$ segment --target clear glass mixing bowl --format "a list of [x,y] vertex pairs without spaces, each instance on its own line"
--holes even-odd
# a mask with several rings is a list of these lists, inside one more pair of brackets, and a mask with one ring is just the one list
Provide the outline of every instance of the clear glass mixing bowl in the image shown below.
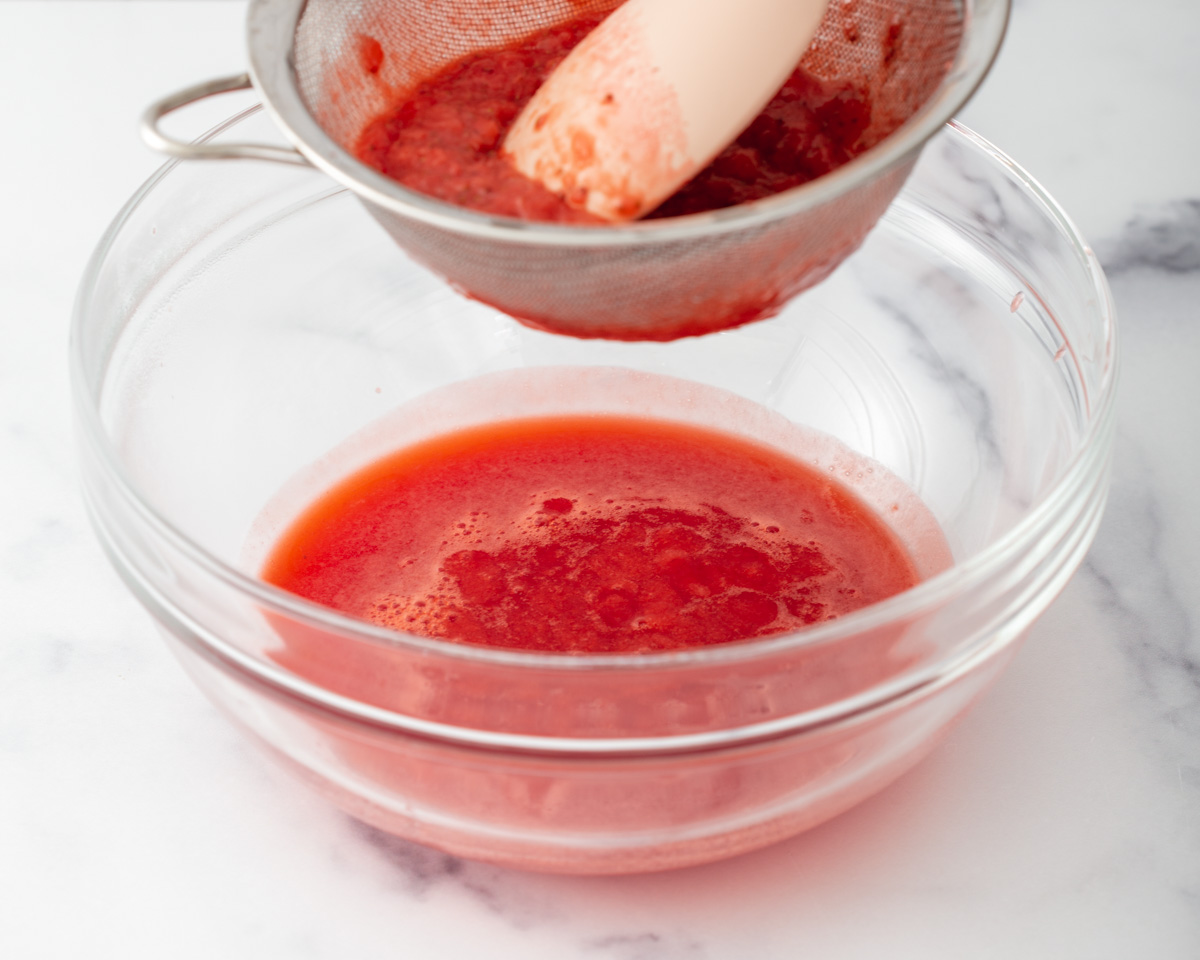
[[[907,186],[857,254],[776,318],[718,334],[666,343],[580,341],[535,331],[457,294],[403,255],[349,194],[312,170],[246,162],[164,166],[120,212],[87,269],[74,314],[71,357],[84,495],[111,560],[196,682],[243,730],[350,813],[383,829],[463,855],[536,869],[596,873],[663,869],[730,856],[804,830],[867,797],[914,764],[999,673],[1025,632],[1078,566],[1098,526],[1107,488],[1117,355],[1114,310],[1098,263],[1064,214],[1017,165],[972,133],[953,124],[931,142]],[[313,605],[256,579],[256,558],[285,513],[298,476],[339,472],[328,453],[371,430],[404,403],[435,427],[444,409],[476,422],[505,415],[505,401],[477,384],[527,378],[551,386],[524,395],[535,410],[598,409],[716,422],[765,437],[787,421],[818,429],[905,483],[936,517],[955,557],[954,567],[885,602],[801,633],[683,652],[635,656],[562,656],[480,648],[390,632]],[[729,408],[763,411],[738,420],[725,407],[624,388],[649,376],[731,398]],[[214,131],[214,137],[271,138],[271,124],[251,110]],[[870,499],[870,481],[858,460],[843,479]]]

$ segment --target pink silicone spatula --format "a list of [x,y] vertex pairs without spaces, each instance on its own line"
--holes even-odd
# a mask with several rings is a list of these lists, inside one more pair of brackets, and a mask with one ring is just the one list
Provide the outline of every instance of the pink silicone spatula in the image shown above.
[[825,11],[827,0],[627,0],[571,52],[533,97],[506,136],[505,150],[518,170],[562,196],[571,204],[610,221],[632,220],[655,209],[734,140],[778,90],[808,46]]

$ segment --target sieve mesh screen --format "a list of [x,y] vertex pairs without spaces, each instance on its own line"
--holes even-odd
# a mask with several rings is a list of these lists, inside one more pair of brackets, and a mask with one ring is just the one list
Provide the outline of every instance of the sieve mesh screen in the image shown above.
[[[655,242],[649,229],[632,236],[630,244],[590,243],[587,234],[607,227],[545,229],[544,245],[526,230],[518,242],[436,224],[404,212],[405,188],[395,185],[396,203],[367,202],[368,209],[403,248],[463,291],[532,325],[576,335],[637,339],[665,339],[708,332],[773,314],[793,295],[821,280],[857,247],[902,185],[917,156],[913,150],[825,202],[798,204],[739,228],[726,224]],[[310,113],[327,135],[351,155],[363,127],[392,104],[398,95],[467,53],[497,47],[584,13],[608,11],[620,4],[606,0],[307,0],[296,27],[292,55],[295,85]],[[969,21],[959,0],[833,0],[801,65],[822,79],[858,81],[871,91],[873,114],[862,138],[866,146],[881,145],[945,83]],[[376,42],[385,54],[380,62],[363,55]]]

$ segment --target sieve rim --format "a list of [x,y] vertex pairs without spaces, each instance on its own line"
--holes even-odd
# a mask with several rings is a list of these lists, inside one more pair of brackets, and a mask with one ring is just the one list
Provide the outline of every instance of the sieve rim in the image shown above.
[[472,211],[409,189],[358,160],[327,134],[310,112],[299,89],[295,68],[295,36],[308,0],[251,0],[247,16],[248,71],[266,110],[291,143],[316,167],[364,200],[398,215],[461,235],[505,243],[574,248],[622,248],[678,242],[755,228],[826,205],[908,163],[969,98],[985,77],[998,54],[1008,23],[1012,0],[959,0],[963,29],[959,47],[938,88],[904,124],[873,147],[832,172],[772,196],[720,210],[626,224],[574,225],[530,221]]

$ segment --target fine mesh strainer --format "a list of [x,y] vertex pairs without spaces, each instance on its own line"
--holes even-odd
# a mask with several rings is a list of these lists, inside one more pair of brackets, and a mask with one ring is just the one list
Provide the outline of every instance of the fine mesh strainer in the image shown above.
[[[243,157],[313,164],[353,190],[398,244],[460,291],[539,328],[584,337],[666,339],[703,333],[769,316],[796,294],[822,280],[860,243],[906,180],[924,143],[963,104],[985,75],[998,49],[1007,21],[1009,0],[833,0],[802,65],[822,79],[866,83],[873,92],[871,121],[863,135],[870,148],[839,169],[800,187],[764,199],[719,211],[622,225],[580,226],[526,222],[462,209],[412,191],[354,159],[353,146],[365,124],[390,106],[396,94],[466,53],[500,45],[583,13],[611,10],[620,0],[251,0],[248,18],[250,74],[210,81],[163,99],[147,109],[142,126],[147,139],[156,149],[185,158]],[[296,150],[259,144],[189,144],[167,138],[157,127],[162,116],[197,99],[252,84]],[[386,54],[376,73],[368,70],[361,52],[368,39],[378,40]]]

